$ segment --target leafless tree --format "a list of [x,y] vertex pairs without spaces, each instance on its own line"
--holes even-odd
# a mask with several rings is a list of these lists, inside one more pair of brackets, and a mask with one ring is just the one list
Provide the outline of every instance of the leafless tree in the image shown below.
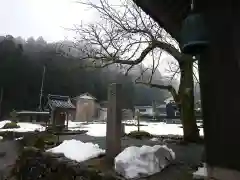
[[[175,61],[172,61],[168,62],[168,67],[164,70],[169,74],[167,78],[169,79],[169,84],[171,84],[172,80],[176,80],[179,79],[179,78],[181,74],[179,66],[177,62]],[[194,87],[196,87],[200,84],[198,70],[198,63],[196,60],[193,64],[193,75]]]
[[[114,64],[118,64],[125,69],[126,74],[135,66],[141,66],[141,63],[145,60],[152,61],[152,65],[142,70],[140,75],[135,82],[153,87],[167,90],[171,92],[175,100],[181,108],[181,119],[183,124],[184,134],[184,139],[188,141],[194,141],[199,138],[199,133],[196,124],[196,120],[194,115],[193,82],[193,57],[181,53],[178,47],[178,43],[163,29],[130,0],[120,0],[118,5],[111,4],[109,0],[99,0],[99,3],[94,3],[89,0],[77,2],[85,5],[98,12],[100,20],[93,23],[76,25],[73,30],[77,32],[77,37],[74,45],[78,48],[81,44],[81,50],[84,55],[83,59],[87,59],[91,61],[91,66],[98,68],[102,68]],[[177,62],[181,75],[180,84],[178,92],[170,85],[154,84],[152,78],[160,63],[161,55],[164,52],[172,56]],[[144,78],[144,73],[151,70],[151,75],[148,79]]]

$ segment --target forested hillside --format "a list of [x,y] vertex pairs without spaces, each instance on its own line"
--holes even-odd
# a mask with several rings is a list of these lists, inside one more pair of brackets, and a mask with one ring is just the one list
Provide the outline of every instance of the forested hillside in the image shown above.
[[125,76],[118,67],[114,67],[102,69],[89,69],[83,68],[86,61],[79,60],[79,54],[74,56],[65,56],[59,53],[59,43],[47,43],[41,36],[37,39],[30,38],[25,40],[20,37],[15,38],[9,35],[5,37],[1,36],[0,39],[0,86],[2,93],[2,111],[1,115],[6,115],[13,109],[20,110],[25,109],[32,110],[36,110],[39,104],[39,98],[41,83],[43,68],[45,66],[46,70],[43,94],[44,92],[44,101],[46,101],[46,96],[50,94],[67,95],[73,97],[83,93],[88,92],[95,96],[100,101],[107,99],[107,88],[109,83],[114,82],[123,83],[124,97],[126,101],[125,105],[131,107],[134,105],[146,105],[151,104],[152,100],[163,101],[169,94],[158,89],[151,89],[143,85],[134,85],[134,79],[139,75],[137,71],[132,73],[128,76]]

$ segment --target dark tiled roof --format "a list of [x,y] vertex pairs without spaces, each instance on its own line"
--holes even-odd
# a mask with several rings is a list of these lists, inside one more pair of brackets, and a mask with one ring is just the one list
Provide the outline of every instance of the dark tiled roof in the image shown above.
[[65,96],[53,95],[49,95],[48,98],[48,103],[51,108],[59,108],[70,109],[74,109],[75,107],[72,103],[69,96]]

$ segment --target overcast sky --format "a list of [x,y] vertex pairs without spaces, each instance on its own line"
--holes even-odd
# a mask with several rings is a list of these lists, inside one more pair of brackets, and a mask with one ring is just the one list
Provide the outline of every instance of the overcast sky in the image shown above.
[[[15,37],[20,36],[26,38],[33,36],[35,38],[41,36],[49,42],[55,41],[62,40],[67,38],[70,39],[76,35],[72,32],[63,28],[71,28],[75,24],[80,24],[81,21],[88,22],[95,21],[98,17],[98,15],[84,6],[78,3],[74,0],[0,0],[0,35],[12,35]],[[170,57],[165,54],[164,57],[165,61],[163,60],[159,69],[163,74],[167,66],[167,62]],[[145,60],[143,64],[148,65],[153,61],[149,60]],[[119,1],[117,0],[110,0],[113,1]]]
[[30,36],[37,37],[42,36],[48,41],[55,41],[64,39],[64,37],[68,36],[72,36],[70,32],[65,30],[64,28],[72,28],[73,24],[77,24],[81,23],[81,20],[87,21],[91,21],[94,16],[91,12],[81,5],[71,0],[0,0],[0,23],[1,21],[0,30],[0,34],[3,35],[10,34],[14,36],[21,36],[25,38]]

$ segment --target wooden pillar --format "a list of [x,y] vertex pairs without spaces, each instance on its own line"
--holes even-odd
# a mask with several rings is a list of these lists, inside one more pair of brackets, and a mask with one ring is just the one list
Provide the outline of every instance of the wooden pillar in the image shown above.
[[[67,110],[66,114],[66,118],[67,122],[66,128],[68,131],[68,123],[69,119],[68,118],[69,114]],[[65,124],[65,123],[64,122],[64,124]]]
[[107,122],[106,141],[106,155],[108,162],[112,163],[114,162],[114,158],[121,152],[121,139],[122,131],[121,122],[122,118],[121,103],[122,98],[121,93],[122,88],[120,84],[114,84],[116,83],[109,85],[108,94],[108,103],[107,118]]
[[[237,1],[222,0],[224,1],[203,1],[199,0],[199,2],[204,2],[202,7],[210,33],[210,46],[208,50],[200,56],[199,65],[200,85],[201,89],[202,105],[204,124],[204,129],[206,149],[206,159],[208,166],[209,176],[219,180],[226,179],[240,179],[240,173],[234,170],[240,170],[240,142],[238,139],[240,136],[240,118],[239,114],[240,110],[240,57],[240,20],[240,3]],[[235,175],[230,177],[229,173]]]
[[51,123],[49,123],[53,126],[55,126],[55,109],[53,107],[51,110]]

